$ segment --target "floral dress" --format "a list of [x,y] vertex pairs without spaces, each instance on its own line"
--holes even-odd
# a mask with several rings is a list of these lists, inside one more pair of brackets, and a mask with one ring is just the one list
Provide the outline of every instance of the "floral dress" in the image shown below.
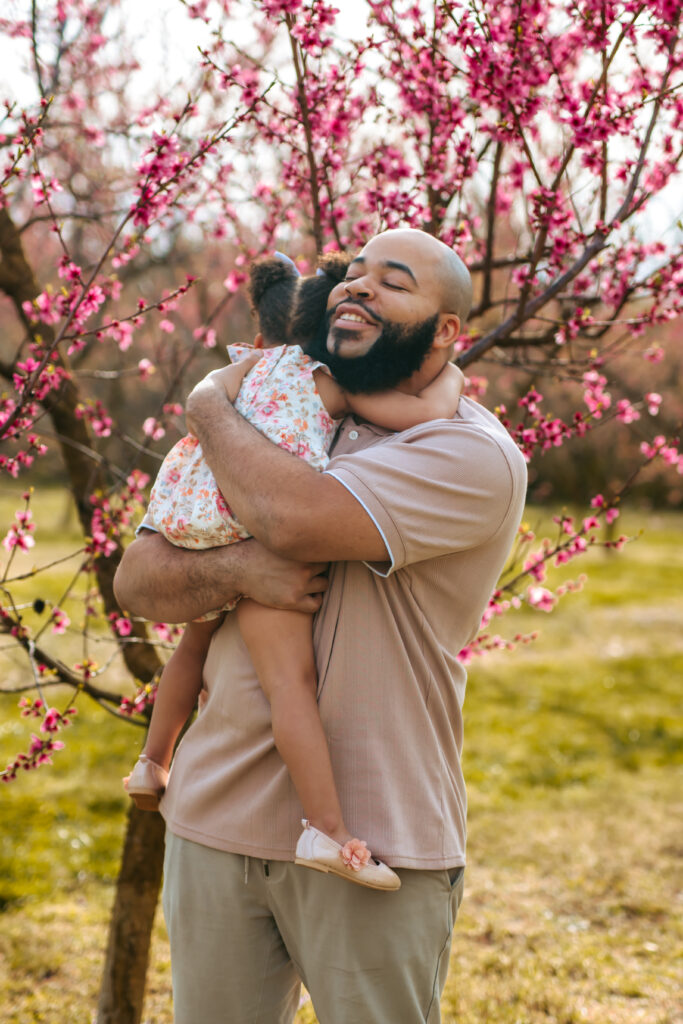
[[[263,356],[244,378],[234,406],[249,422],[274,443],[305,460],[318,470],[324,469],[328,461],[327,453],[336,430],[335,422],[325,408],[315,385],[312,372],[323,365],[307,356],[298,345],[291,345],[263,350]],[[187,435],[173,447],[164,460],[152,490],[145,524],[156,529],[171,542],[181,547],[199,549],[226,545],[250,536],[247,530],[235,519],[204,458],[198,439]],[[247,345],[233,345],[227,349],[233,362],[254,350]]]

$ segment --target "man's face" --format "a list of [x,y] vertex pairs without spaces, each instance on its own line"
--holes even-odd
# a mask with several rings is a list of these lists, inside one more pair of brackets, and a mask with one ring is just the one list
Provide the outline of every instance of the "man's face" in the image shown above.
[[407,379],[420,368],[432,346],[439,321],[440,295],[434,254],[424,239],[381,235],[370,241],[349,267],[345,281],[333,289],[328,300],[328,323],[325,330],[308,349],[309,353],[327,364],[340,384],[352,393],[377,391],[392,387]]
[[[325,324],[306,350],[310,356],[326,364],[341,387],[352,394],[377,392],[393,388],[410,377],[420,369],[433,343],[438,322],[438,314],[416,324],[407,325],[385,320],[381,321],[379,336],[361,353],[356,355],[352,352],[358,348],[353,337],[345,337],[345,328],[334,327],[334,309],[326,318]],[[350,348],[352,354],[342,355],[338,353]]]

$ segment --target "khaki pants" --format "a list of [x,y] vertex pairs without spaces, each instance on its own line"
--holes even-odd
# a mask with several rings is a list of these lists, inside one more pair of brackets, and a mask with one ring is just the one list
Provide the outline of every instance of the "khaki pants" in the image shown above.
[[453,926],[463,892],[463,869],[424,871],[399,869],[403,887],[396,893],[377,892],[289,862],[257,860],[205,847],[167,833],[163,905],[171,944],[175,1024],[291,1024],[297,1010],[301,980],[310,992],[320,1024],[439,1024],[439,1001],[446,979]]

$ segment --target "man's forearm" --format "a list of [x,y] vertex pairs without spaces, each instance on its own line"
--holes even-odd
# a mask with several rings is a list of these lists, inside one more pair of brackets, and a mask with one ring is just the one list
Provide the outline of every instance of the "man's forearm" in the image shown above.
[[135,615],[161,622],[187,622],[224,605],[242,594],[263,604],[311,613],[318,609],[327,586],[326,566],[319,563],[289,561],[271,553],[255,540],[246,540],[231,545],[203,550],[182,549],[170,544],[159,534],[144,532],[126,550],[115,579],[115,592],[121,607]]
[[133,542],[125,552],[115,578],[115,592],[121,607],[133,614],[152,620],[172,623],[190,621],[210,611],[220,608],[243,593],[243,554],[239,544],[197,551],[180,548],[169,543],[159,534],[146,532]]
[[203,453],[221,491],[226,497],[235,516],[263,546],[286,559],[324,562],[344,560],[382,561],[389,557],[384,540],[374,521],[359,501],[330,474],[316,472],[305,460],[288,453],[265,437],[233,409],[220,385],[220,372],[199,384],[187,399],[188,427],[201,441]]

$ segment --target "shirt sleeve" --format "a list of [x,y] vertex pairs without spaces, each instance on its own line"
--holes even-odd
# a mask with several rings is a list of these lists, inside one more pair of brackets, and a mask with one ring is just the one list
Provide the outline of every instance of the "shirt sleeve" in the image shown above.
[[494,434],[478,425],[457,420],[433,421],[386,439],[372,447],[333,458],[327,470],[356,497],[370,516],[383,538],[390,557],[389,562],[368,564],[378,575],[387,576],[404,566],[427,559],[480,546],[493,538],[519,504],[520,488],[525,487],[526,471],[523,457],[507,433]]
[[143,530],[154,532],[160,532],[157,526],[155,526],[149,518],[147,512],[145,516],[137,527],[135,531],[136,538],[140,533]]

